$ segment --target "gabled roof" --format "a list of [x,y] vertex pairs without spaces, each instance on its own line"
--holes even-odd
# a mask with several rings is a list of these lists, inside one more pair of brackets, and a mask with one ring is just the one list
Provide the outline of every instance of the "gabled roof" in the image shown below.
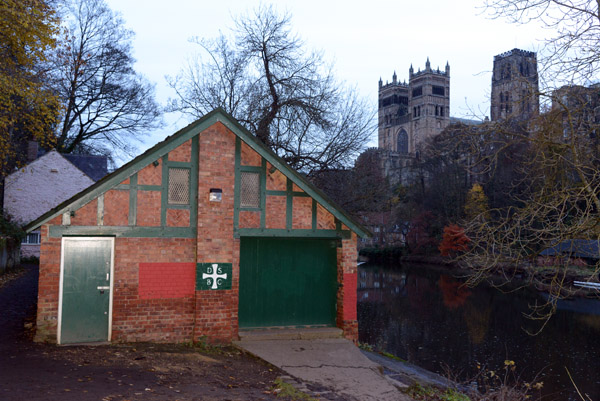
[[64,154],[61,155],[63,156],[82,171],[95,182],[103,178],[108,172],[107,164],[108,160],[107,156],[97,155]]
[[279,157],[233,118],[221,108],[217,108],[164,140],[86,189],[56,207],[24,227],[29,232],[50,220],[68,211],[76,210],[105,192],[111,189],[148,165],[178,147],[214,124],[220,122],[282,173],[301,189],[313,198],[345,225],[361,237],[370,236],[370,232],[335,204],[323,193],[308,181],[299,173],[290,167]]
[[22,224],[28,223],[37,219],[63,202],[93,184],[93,180],[56,150],[52,150],[5,177],[4,184],[4,210]]

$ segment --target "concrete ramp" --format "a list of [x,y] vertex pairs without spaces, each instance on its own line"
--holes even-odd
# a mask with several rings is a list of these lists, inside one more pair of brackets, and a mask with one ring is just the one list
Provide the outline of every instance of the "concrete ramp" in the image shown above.
[[345,339],[339,338],[251,340],[247,338],[235,343],[239,347],[278,367],[303,382],[312,383],[329,388],[337,395],[346,400],[371,401],[399,401],[411,399],[400,392],[391,381],[381,374],[381,367],[364,356],[353,343]]

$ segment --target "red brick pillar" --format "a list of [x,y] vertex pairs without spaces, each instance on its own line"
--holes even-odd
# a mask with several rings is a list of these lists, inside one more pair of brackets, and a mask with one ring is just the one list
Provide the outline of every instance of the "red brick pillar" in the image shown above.
[[[232,263],[232,288],[228,290],[204,290],[195,292],[196,302],[194,340],[205,339],[210,342],[230,342],[238,337],[239,239],[234,239],[233,225],[234,207],[235,159],[235,135],[222,124],[217,123],[199,135],[199,161],[197,263]],[[222,189],[222,202],[209,202],[209,192],[211,188]]]
[[[36,330],[35,341],[50,342],[57,342],[59,285],[60,277],[61,238],[49,238],[49,224],[41,226],[40,234],[43,240],[40,250],[40,259]],[[58,223],[60,217],[53,219],[53,223]]]
[[357,266],[356,262],[357,256],[357,238],[355,233],[352,233],[351,238],[342,240],[342,247],[338,249],[337,255],[338,257],[338,281],[343,284],[338,291],[337,326],[343,330],[344,337],[351,340],[356,343],[358,342],[357,302]]

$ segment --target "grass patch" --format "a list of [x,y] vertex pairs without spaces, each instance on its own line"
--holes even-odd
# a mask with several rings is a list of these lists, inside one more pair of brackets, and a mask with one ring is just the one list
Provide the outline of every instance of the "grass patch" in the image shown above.
[[282,398],[287,400],[296,401],[318,401],[318,399],[312,397],[307,394],[300,391],[290,384],[285,382],[281,378],[277,378],[274,382],[275,385],[273,390],[277,395],[278,398]]
[[366,343],[360,343],[359,341],[358,346],[359,348],[366,351],[371,352],[373,352],[374,351],[372,346]]
[[218,355],[229,354],[234,350],[230,347],[212,344],[208,343],[206,336],[202,336],[199,340],[191,342],[184,342],[183,345],[197,352],[210,355]]
[[412,398],[419,401],[471,401],[471,399],[466,395],[454,389],[450,388],[444,390],[429,386],[423,386],[417,383],[407,388],[404,392]]

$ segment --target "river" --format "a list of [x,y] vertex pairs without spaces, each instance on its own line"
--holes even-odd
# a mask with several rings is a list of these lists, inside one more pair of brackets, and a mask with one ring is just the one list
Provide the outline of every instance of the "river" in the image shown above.
[[379,351],[384,351],[431,371],[443,374],[448,370],[463,380],[473,377],[478,370],[477,365],[483,369],[503,373],[505,359],[515,361],[515,373],[525,381],[543,382],[542,394],[544,400],[580,400],[564,368],[570,371],[580,391],[590,396],[592,400],[600,400],[600,299],[581,299],[560,302],[557,311],[540,334],[532,336],[525,331],[536,332],[541,322],[526,318],[530,305],[544,302],[545,295],[529,288],[507,293],[490,286],[482,284],[474,288],[467,288],[447,271],[434,266],[417,265],[385,266],[364,264],[358,267],[358,307],[359,341],[370,345]]

